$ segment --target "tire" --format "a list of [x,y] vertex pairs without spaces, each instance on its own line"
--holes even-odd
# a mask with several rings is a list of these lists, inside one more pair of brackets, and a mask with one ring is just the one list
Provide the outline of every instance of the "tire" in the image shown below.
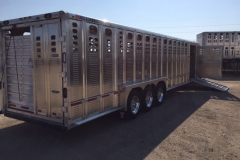
[[153,105],[153,92],[152,87],[148,86],[144,89],[143,93],[142,104],[142,109],[145,113],[146,112],[150,111]]
[[133,90],[129,93],[127,103],[127,110],[128,116],[130,119],[134,119],[138,116],[140,108],[141,108],[141,96],[137,90]]
[[154,94],[154,101],[156,105],[156,106],[160,106],[162,103],[164,99],[165,95],[164,91],[164,87],[163,84],[159,84],[155,87]]

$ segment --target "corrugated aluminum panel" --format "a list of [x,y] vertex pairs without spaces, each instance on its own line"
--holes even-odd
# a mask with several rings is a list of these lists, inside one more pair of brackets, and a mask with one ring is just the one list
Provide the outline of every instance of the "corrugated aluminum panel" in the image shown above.
[[[126,45],[126,74],[125,72],[126,76],[126,83],[128,84],[132,84],[133,82],[133,32],[127,31],[126,34],[126,43],[125,41]],[[131,34],[132,36],[129,35]]]
[[7,54],[7,61],[6,72],[7,76],[8,102],[9,103],[8,107],[11,107],[23,110],[31,111],[33,112],[34,111],[33,104],[33,85],[32,68],[33,66],[31,50],[31,37],[28,35],[25,36],[12,36],[11,39],[12,39],[10,44],[10,38],[11,37],[6,37],[5,40],[5,46],[7,47],[10,45],[9,50]]
[[70,116],[71,120],[82,119],[83,117],[83,104],[78,104],[80,105],[71,106],[70,112]]
[[152,45],[152,59],[151,60],[152,64],[152,68],[151,66],[152,70],[152,74],[151,78],[156,78],[156,74],[157,76],[156,71],[157,67],[156,69],[157,65],[157,52],[158,54],[157,49],[157,37],[153,37],[152,42],[153,40]]
[[[103,26],[103,40],[102,44],[103,48],[103,57],[102,55],[103,61],[103,74],[102,72],[103,78],[103,91],[101,92],[105,93],[112,92],[114,89],[114,63],[113,65],[114,60],[114,56],[113,45],[114,45],[113,40],[113,33],[112,28]],[[103,98],[103,103],[104,109],[111,108],[113,107],[113,96],[109,96],[111,97],[107,97]]]
[[160,36],[158,39],[158,53],[157,51],[158,57],[158,77],[161,77],[162,75],[162,39]]
[[113,91],[113,41],[112,34],[111,35],[107,35],[106,30],[110,32],[110,31],[112,32],[112,29],[107,27],[105,27],[103,28],[105,32],[104,31],[102,46],[103,44],[103,75],[103,93],[105,93]]
[[163,48],[162,63],[163,63],[162,66],[162,76],[167,77],[167,72],[168,68],[167,67],[168,63],[166,62],[168,62],[168,58],[167,54],[168,52],[167,45],[167,41],[168,40],[164,39]]
[[141,82],[142,80],[142,62],[143,46],[143,35],[139,33],[137,33],[136,44],[136,82]]
[[185,43],[184,52],[184,82],[188,81],[187,75],[186,75],[188,72],[188,50],[187,43]]
[[118,85],[122,85],[123,83],[123,30],[118,30],[117,37],[118,35],[117,41],[118,39],[118,49],[117,53],[118,51],[118,57],[117,55],[118,59]]
[[105,97],[104,100],[104,110],[106,110],[110,108],[113,108],[113,96],[107,96],[109,97]]
[[[69,93],[71,102],[76,101],[78,101],[84,98],[83,95],[84,91],[83,84],[83,76],[84,64],[82,58],[83,60],[83,48],[85,43],[82,42],[83,38],[82,32],[83,28],[83,23],[80,21],[73,20],[69,20],[68,23],[69,24],[67,29],[69,34],[68,39],[69,44],[68,49],[70,64],[69,62],[70,70],[70,91]],[[72,106],[69,108],[69,112],[71,120],[81,119],[84,118],[84,113],[85,107],[84,109],[85,104],[80,103]]]
[[[83,73],[82,50],[82,29],[81,31],[82,25],[80,21],[69,20],[69,39],[68,39],[70,59],[70,76],[71,82],[70,102],[79,100],[83,98]],[[82,112],[79,116],[79,118],[82,117]]]
[[168,49],[168,77],[167,75],[168,79],[168,87],[171,87],[172,85],[172,61],[173,63],[172,58],[172,40],[169,40],[168,44],[169,42]]
[[98,27],[97,25],[87,23],[87,35],[86,39],[87,43],[86,44],[87,52],[86,56],[87,70],[87,97],[90,97],[95,96],[100,94],[100,65],[99,48],[99,35],[97,30],[97,33],[95,34],[91,34],[89,30],[91,26],[95,26],[98,30]]
[[184,42],[182,42],[181,45],[181,75],[182,75],[181,79],[181,83],[185,82],[184,81],[184,75],[183,77],[184,71],[184,62],[185,64],[184,57]]
[[216,78],[222,77],[222,47],[218,47],[209,46],[205,47],[198,47],[197,54],[197,76],[202,77],[211,77]]
[[[145,81],[150,79],[150,40],[151,42],[150,37],[150,35],[145,35],[145,40],[144,55],[144,79]],[[148,36],[149,40],[147,42],[147,38]]]
[[59,23],[49,23],[51,24],[46,24],[47,33],[46,41],[48,42],[46,46],[46,50],[45,54],[48,61],[48,69],[46,72],[48,75],[49,93],[50,91],[49,96],[50,112],[52,117],[56,117],[58,118],[63,116],[62,113],[62,105],[63,107],[62,100],[62,77],[59,76],[59,74],[62,70],[61,59],[61,42],[57,41],[60,36],[60,34]]
[[172,78],[172,85],[176,85],[177,83],[177,67],[176,69],[177,65],[177,61],[176,60],[177,56],[176,52],[177,52],[176,48],[177,50],[176,45],[177,45],[175,39],[173,42],[173,54],[172,59],[173,57],[172,68],[173,66],[172,71],[173,72],[172,75],[173,75]]
[[180,55],[181,51],[180,53],[181,49],[180,42],[177,42],[177,61],[176,59],[177,67],[177,84],[180,84],[181,82],[181,76],[180,78],[181,72],[181,63],[180,59],[181,53]]
[[44,29],[42,25],[41,25],[33,28],[33,39],[35,43],[33,43],[34,47],[35,61],[35,88],[37,92],[35,93],[36,101],[35,103],[38,115],[39,114],[44,115],[46,116],[48,112],[47,107],[48,109],[47,100],[47,96],[46,94],[47,90],[46,85],[47,87],[46,80],[46,68],[47,66],[44,48],[45,43],[44,42]]
[[99,112],[99,110],[100,100],[96,99],[98,100],[95,100],[88,102],[88,114],[87,115],[95,114]]
[[61,47],[61,42],[59,42],[60,32],[60,28],[59,21],[55,20],[46,24],[36,25],[32,26],[33,40],[33,49],[35,66],[34,71],[34,81],[35,87],[34,85],[35,94],[34,92],[35,105],[35,109],[37,114],[60,119],[63,117],[62,108],[63,105],[62,100],[62,78],[60,74],[62,72]]

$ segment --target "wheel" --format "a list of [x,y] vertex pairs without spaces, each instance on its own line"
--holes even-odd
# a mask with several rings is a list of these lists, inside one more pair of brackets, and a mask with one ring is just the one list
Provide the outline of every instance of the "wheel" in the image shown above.
[[151,87],[149,86],[148,86],[144,89],[143,94],[143,99],[142,99],[143,101],[142,110],[146,112],[150,110],[152,108],[153,104],[153,91]]
[[154,100],[156,105],[159,106],[160,106],[163,101],[164,97],[164,88],[162,84],[158,84],[155,88],[154,95]]
[[127,111],[129,118],[133,119],[136,118],[139,112],[141,103],[140,102],[141,97],[138,91],[134,90],[132,90],[129,94],[127,102]]

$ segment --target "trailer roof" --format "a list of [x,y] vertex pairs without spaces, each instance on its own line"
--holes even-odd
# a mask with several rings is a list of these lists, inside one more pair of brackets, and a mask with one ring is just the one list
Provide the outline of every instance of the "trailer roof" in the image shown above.
[[170,36],[162,34],[144,30],[126,26],[110,22],[105,22],[102,20],[97,19],[89,17],[82,16],[77,14],[73,14],[65,11],[56,11],[58,12],[54,12],[43,14],[18,18],[8,20],[0,21],[0,27],[2,26],[6,26],[16,24],[31,22],[47,20],[52,19],[60,18],[65,16],[65,18],[80,20],[98,24],[102,24],[107,25],[114,27],[121,27],[131,30],[129,31],[143,32],[148,34],[152,34],[152,35],[164,37],[170,39],[176,40],[183,41],[195,44],[199,44],[196,42],[192,41],[175,37]]

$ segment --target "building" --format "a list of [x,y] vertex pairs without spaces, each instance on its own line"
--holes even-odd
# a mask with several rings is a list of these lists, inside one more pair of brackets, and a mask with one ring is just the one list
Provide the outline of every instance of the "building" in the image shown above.
[[198,42],[200,46],[222,46],[224,47],[223,56],[223,60],[226,59],[231,59],[240,58],[240,31],[224,31],[220,32],[203,32],[197,35],[197,42]]

